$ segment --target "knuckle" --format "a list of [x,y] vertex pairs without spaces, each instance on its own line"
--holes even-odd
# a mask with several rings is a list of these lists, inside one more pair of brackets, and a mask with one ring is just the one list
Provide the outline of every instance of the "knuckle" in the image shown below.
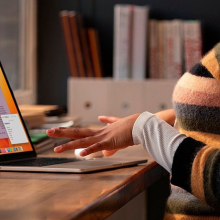
[[102,147],[102,144],[99,142],[95,144],[95,147],[98,149]]
[[82,143],[86,141],[88,139],[86,138],[82,138],[78,140],[80,141],[78,142]]
[[66,150],[70,149],[69,143],[64,143],[66,144],[62,144],[62,148]]
[[97,130],[88,128],[88,129],[85,130],[85,131],[89,136],[93,136],[97,134]]
[[77,128],[73,128],[72,131],[73,133],[77,133],[81,130],[80,129],[76,127]]
[[55,134],[60,134],[61,132],[61,130],[57,129],[55,129]]

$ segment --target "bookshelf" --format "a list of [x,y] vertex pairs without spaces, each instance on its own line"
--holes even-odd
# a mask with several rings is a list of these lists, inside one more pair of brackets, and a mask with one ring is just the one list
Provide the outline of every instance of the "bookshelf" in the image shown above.
[[[220,19],[220,16],[218,12],[219,1],[215,0],[210,4],[209,0],[194,1],[186,0],[177,2],[173,0],[169,0],[165,2],[158,0],[127,0],[119,1],[113,0],[109,1],[93,0],[93,7],[89,8],[89,3],[85,0],[81,0],[80,3],[81,4],[80,9],[87,21],[87,26],[91,25],[87,20],[92,17],[94,27],[99,30],[100,41],[103,64],[103,72],[106,77],[112,76],[113,50],[113,6],[117,3],[124,3],[150,6],[150,18],[161,19],[172,19],[176,18],[183,19],[199,19],[202,21],[203,29],[203,53],[205,53],[220,40],[220,25],[216,21]],[[66,0],[64,1],[60,0],[48,1],[38,0],[38,61],[39,83],[38,98],[38,102],[41,104],[54,104],[67,105],[67,89],[68,68],[65,48],[63,44],[63,40],[58,13],[62,10],[76,10],[78,1]],[[51,84],[51,93],[44,94],[48,87],[47,81],[51,79],[53,76],[53,84]]]

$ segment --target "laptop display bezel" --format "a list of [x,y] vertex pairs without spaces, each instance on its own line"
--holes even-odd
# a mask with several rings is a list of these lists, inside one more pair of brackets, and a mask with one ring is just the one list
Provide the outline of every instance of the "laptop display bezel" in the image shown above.
[[18,112],[19,115],[26,134],[29,142],[32,148],[32,151],[22,152],[16,153],[12,153],[4,154],[0,155],[0,162],[1,162],[9,160],[15,160],[23,158],[36,157],[37,155],[34,147],[32,142],[31,141],[27,128],[25,124],[22,116],[15,98],[14,95],[14,94],[10,86],[9,82],[7,78],[3,67],[1,61],[0,62],[0,67],[1,69],[6,82],[11,95]]

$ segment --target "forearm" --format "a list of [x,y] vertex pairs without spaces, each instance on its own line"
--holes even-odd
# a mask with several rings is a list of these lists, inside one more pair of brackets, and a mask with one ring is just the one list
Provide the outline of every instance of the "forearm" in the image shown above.
[[167,109],[169,110],[165,110],[155,113],[155,115],[163,120],[172,126],[174,125],[175,119],[176,118],[175,113],[173,109]]
[[186,137],[185,135],[181,134],[175,129],[163,120],[155,115],[148,112],[143,112],[137,119],[134,124],[132,132],[133,140],[134,144],[142,144],[145,150],[161,165],[171,173],[171,168],[174,154],[176,150],[179,145]]

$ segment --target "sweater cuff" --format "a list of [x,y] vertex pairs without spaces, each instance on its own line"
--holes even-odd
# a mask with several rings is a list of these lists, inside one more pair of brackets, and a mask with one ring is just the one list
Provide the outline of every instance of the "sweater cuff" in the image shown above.
[[146,111],[147,112],[143,112],[137,119],[134,124],[132,132],[133,141],[134,145],[142,144],[143,142],[143,133],[144,127],[147,122],[150,118],[155,117],[155,115]]

